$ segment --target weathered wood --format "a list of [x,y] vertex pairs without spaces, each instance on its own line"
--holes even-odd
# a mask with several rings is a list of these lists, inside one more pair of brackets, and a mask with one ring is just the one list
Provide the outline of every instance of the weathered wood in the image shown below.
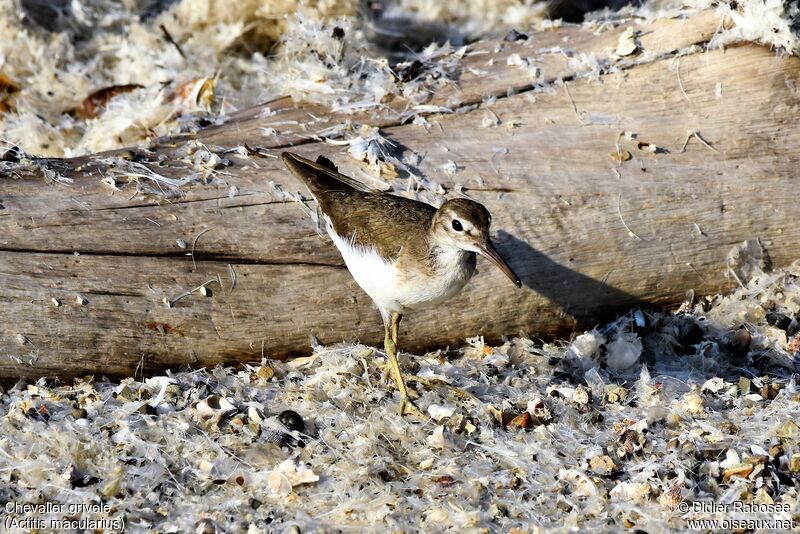
[[[393,142],[423,156],[417,170],[451,190],[457,184],[492,211],[497,245],[526,285],[521,291],[485,262],[463,293],[445,306],[407,317],[401,330],[401,348],[415,350],[463,342],[465,337],[482,334],[491,339],[520,332],[552,338],[636,304],[669,305],[680,301],[689,288],[703,295],[728,288],[724,260],[731,247],[746,239],[761,239],[775,265],[795,260],[800,239],[794,195],[798,161],[798,58],[779,58],[761,47],[749,46],[672,57],[674,50],[708,40],[718,22],[705,14],[684,21],[661,21],[642,34],[643,55],[612,60],[620,71],[534,93],[526,73],[505,63],[505,54],[563,44],[566,35],[575,48],[609,58],[625,26],[597,35],[571,28],[534,36],[533,43],[506,43],[495,61],[493,78],[461,78],[461,105],[479,101],[484,94],[504,95],[509,84],[520,94],[499,98],[490,108],[504,123],[495,128],[479,128],[485,109],[428,117],[434,128],[399,124],[398,114],[356,119],[380,125]],[[185,196],[168,201],[113,192],[94,175],[74,171],[87,158],[64,162],[73,185],[44,185],[38,177],[3,178],[0,187],[0,377],[49,375],[65,378],[87,374],[127,375],[180,367],[307,353],[310,334],[325,343],[356,339],[375,344],[383,338],[378,314],[347,273],[335,248],[317,233],[300,205],[277,198],[267,184],[271,179],[290,192],[302,189],[277,160],[237,158],[223,179],[241,192],[231,199],[221,181],[187,187]],[[259,120],[255,109],[199,136],[206,142],[229,147],[246,143],[279,148],[344,118],[315,108],[312,115],[328,117],[309,127],[304,108],[281,101],[278,115]],[[306,139],[294,150],[310,158],[323,153],[358,178],[360,166],[340,148]],[[557,55],[541,55],[542,83],[557,79],[569,60]],[[168,308],[162,301],[217,278],[210,298],[194,293]],[[306,124],[267,138],[258,129],[286,119]],[[621,164],[609,157],[618,144],[634,156]],[[180,239],[195,245],[194,262],[175,242]],[[639,140],[662,148],[656,153],[636,148]],[[458,164],[454,175],[442,170],[448,160]],[[622,131],[637,132],[636,142],[619,137]],[[708,146],[693,136],[684,148],[688,131],[697,131]],[[493,52],[496,42],[473,47]],[[433,100],[449,102],[445,91]]]
[[[708,42],[720,25],[719,16],[708,10],[688,19],[666,19],[648,24],[630,23],[598,33],[591,32],[575,25],[566,25],[556,31],[534,33],[528,40],[511,42],[491,40],[471,44],[460,65],[457,83],[447,85],[432,95],[423,105],[442,106],[455,110],[464,109],[493,97],[500,98],[559,80],[570,80],[585,73],[582,59],[596,59],[599,63],[624,68],[670,55],[693,45]],[[383,127],[398,125],[413,104],[403,99],[397,99],[378,109],[356,114],[333,113],[320,106],[307,104],[295,105],[288,97],[237,113],[231,117],[237,127],[218,126],[206,129],[201,135],[204,141],[227,146],[239,144],[245,139],[266,147],[279,147],[309,142],[317,132],[348,120]],[[619,57],[614,54],[620,37],[630,26],[639,31],[643,54]],[[508,66],[507,59],[514,54],[531,59],[539,71],[539,76],[533,79],[527,70]],[[277,130],[278,136],[264,135],[263,127]],[[266,107],[276,114],[267,118],[259,118]]]

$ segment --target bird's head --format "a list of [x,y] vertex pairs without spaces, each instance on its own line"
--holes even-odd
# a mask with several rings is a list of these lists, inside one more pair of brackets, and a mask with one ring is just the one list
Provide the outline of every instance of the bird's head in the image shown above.
[[487,209],[479,203],[465,198],[457,198],[446,201],[438,210],[433,220],[433,233],[441,242],[457,247],[463,250],[474,252],[486,257],[505,273],[517,287],[521,287],[521,281],[504,259],[499,254],[492,243],[490,237],[491,216]]

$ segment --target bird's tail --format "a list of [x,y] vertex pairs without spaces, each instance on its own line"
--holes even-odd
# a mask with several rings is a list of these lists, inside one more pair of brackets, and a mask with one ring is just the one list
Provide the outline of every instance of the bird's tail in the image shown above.
[[364,184],[340,173],[334,164],[324,156],[320,156],[315,162],[293,153],[283,151],[281,159],[294,176],[301,180],[309,189],[315,197],[326,192],[354,190],[367,192],[373,189]]

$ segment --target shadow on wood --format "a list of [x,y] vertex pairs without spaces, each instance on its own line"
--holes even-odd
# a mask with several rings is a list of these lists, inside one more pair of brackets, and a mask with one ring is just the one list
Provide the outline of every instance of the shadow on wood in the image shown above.
[[581,325],[588,326],[593,322],[611,318],[623,308],[637,308],[650,309],[658,306],[641,298],[611,286],[603,281],[592,278],[568,267],[560,264],[522,240],[500,229],[498,233],[498,248],[502,255],[511,258],[509,262],[519,275],[524,285],[549,301],[553,306],[576,319]]

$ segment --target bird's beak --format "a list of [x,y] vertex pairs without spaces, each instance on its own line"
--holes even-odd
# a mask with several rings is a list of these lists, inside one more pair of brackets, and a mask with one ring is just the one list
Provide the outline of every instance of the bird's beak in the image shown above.
[[488,259],[507,275],[518,288],[522,285],[519,278],[504,259],[499,254],[491,242],[487,239],[485,242],[478,245],[478,251],[480,254]]

